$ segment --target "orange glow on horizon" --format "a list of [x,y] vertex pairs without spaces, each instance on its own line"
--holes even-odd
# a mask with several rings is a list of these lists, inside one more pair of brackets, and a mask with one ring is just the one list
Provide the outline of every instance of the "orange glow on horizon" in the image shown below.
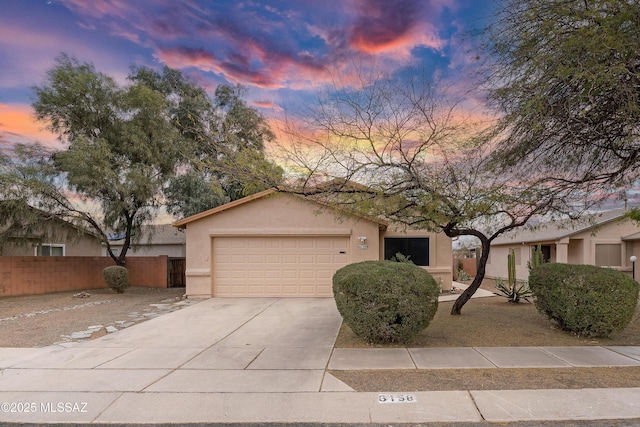
[[44,129],[44,125],[36,121],[30,106],[22,105],[16,105],[0,104],[0,141],[6,143],[33,143],[37,142],[47,146],[54,147],[61,145],[56,135]]

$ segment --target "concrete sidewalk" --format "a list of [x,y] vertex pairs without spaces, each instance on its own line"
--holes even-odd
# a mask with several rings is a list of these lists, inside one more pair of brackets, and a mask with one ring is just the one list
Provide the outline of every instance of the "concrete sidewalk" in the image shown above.
[[169,423],[225,422],[229,423],[300,422],[329,423],[421,423],[443,421],[479,422],[490,421],[640,418],[640,388],[612,389],[476,391],[472,390],[394,393],[357,393],[326,370],[399,369],[439,369],[445,376],[447,369],[484,368],[619,366],[640,366],[640,347],[419,348],[397,349],[333,349],[341,321],[332,299],[263,299],[211,299],[101,338],[69,347],[51,347],[31,349],[0,348],[0,422]]

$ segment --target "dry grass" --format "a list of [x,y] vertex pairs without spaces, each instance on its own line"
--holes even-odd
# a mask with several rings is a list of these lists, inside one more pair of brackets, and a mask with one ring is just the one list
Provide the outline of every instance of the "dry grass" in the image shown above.
[[[536,310],[535,305],[526,303],[518,304],[509,303],[504,297],[493,297],[472,299],[463,307],[461,316],[449,315],[453,302],[441,302],[434,318],[426,329],[407,347],[449,347],[542,346],[623,345],[640,345],[640,311],[637,312],[630,324],[625,330],[610,337],[596,339],[577,336],[559,329]],[[335,345],[337,347],[371,347],[367,343],[358,338],[348,327],[343,325]]]
[[[460,316],[451,316],[450,312],[453,302],[440,303],[435,317],[425,331],[412,343],[405,347],[460,347],[531,346],[640,345],[640,311],[636,312],[633,320],[625,330],[607,339],[592,339],[579,337],[561,330],[539,313],[533,304],[514,304],[501,297],[493,297],[473,299],[465,305]],[[640,379],[640,367],[619,367],[615,368],[567,368],[467,369],[340,371],[330,372],[357,391],[370,392],[398,392],[440,390],[505,390],[528,389],[562,389],[636,387]],[[343,325],[335,345],[337,347],[372,347],[357,337],[348,327]],[[374,347],[393,347],[378,345]]]

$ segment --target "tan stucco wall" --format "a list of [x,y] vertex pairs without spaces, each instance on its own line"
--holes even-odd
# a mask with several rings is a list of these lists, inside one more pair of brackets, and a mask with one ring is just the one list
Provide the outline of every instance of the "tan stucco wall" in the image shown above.
[[[186,266],[187,296],[207,297],[212,295],[213,284],[211,278],[212,259],[212,240],[217,236],[291,236],[302,235],[335,236],[349,236],[350,246],[348,253],[349,263],[378,259],[379,247],[379,227],[377,223],[364,219],[339,217],[334,210],[290,195],[275,193],[214,214],[187,224],[186,233],[187,244],[186,251]],[[359,236],[367,236],[366,249],[360,249]]]
[[[517,279],[528,280],[527,262],[530,258],[533,249],[538,243],[551,246],[551,261],[575,264],[586,264],[595,265],[595,252],[596,244],[622,244],[622,259],[623,267],[618,269],[625,271],[631,271],[631,264],[628,258],[635,253],[635,245],[631,242],[623,242],[621,238],[631,235],[640,231],[640,227],[628,220],[621,221],[615,220],[591,229],[554,241],[543,241],[524,244],[516,243],[501,245],[492,245],[490,255],[490,261],[487,265],[487,277],[507,277],[507,256],[509,248],[519,249],[521,253],[520,261],[516,266]],[[635,255],[640,257],[640,249]]]
[[[54,232],[50,231],[48,233],[51,237],[47,237],[43,238],[41,243],[60,245],[64,245],[64,250],[65,256],[101,256],[101,245],[98,239],[88,234],[82,233],[79,234],[77,230],[70,227],[57,226]],[[8,243],[3,247],[2,256],[35,256],[35,248],[40,242],[34,240],[28,243],[15,245]]]
[[[212,273],[212,241],[218,236],[294,236],[298,235],[339,236],[349,237],[348,263],[352,263],[369,260],[381,259],[381,238],[380,225],[376,222],[363,218],[342,216],[336,210],[287,194],[275,193],[187,223],[186,228],[186,267],[187,295],[194,297],[211,297],[213,292]],[[451,286],[451,240],[442,235],[438,235],[430,241],[431,253],[435,255],[436,264],[431,268],[435,274],[442,276],[444,286]],[[365,245],[361,245],[359,237],[366,237]],[[421,236],[432,236],[423,232]]]
[[488,277],[494,277],[507,278],[508,274],[507,269],[507,258],[509,253],[509,249],[514,248],[516,255],[516,279],[521,280],[528,280],[528,273],[527,262],[530,258],[531,245],[511,244],[508,246],[491,246],[490,253],[485,274]]
[[442,289],[446,291],[451,290],[452,286],[452,240],[443,233],[432,233],[421,230],[410,229],[392,225],[381,233],[379,259],[384,259],[384,237],[406,236],[407,237],[430,237],[429,246],[430,266],[424,267],[437,281],[442,283]]
[[[163,244],[143,245],[139,244],[128,249],[126,257],[139,257],[158,256],[165,255],[171,258],[184,258],[186,249],[185,245],[173,244]],[[119,252],[122,248],[122,245],[112,245],[112,249],[118,249]],[[102,255],[107,257],[107,252],[106,247],[102,247]]]

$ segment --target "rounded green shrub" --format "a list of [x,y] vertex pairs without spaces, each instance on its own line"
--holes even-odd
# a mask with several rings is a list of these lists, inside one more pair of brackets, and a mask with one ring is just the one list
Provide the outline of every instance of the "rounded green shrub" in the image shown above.
[[388,261],[366,261],[348,265],[338,270],[333,277],[333,291],[337,307],[345,322],[357,336],[370,343],[406,343],[410,342],[423,330],[427,327],[437,311],[439,286],[428,272],[413,264]]
[[629,324],[634,314],[639,296],[638,285],[630,276],[616,270],[588,265],[574,265],[554,263],[540,265],[531,270],[529,283],[535,297],[535,304],[538,310],[559,325],[564,330],[570,331],[582,336],[595,337],[605,337],[622,330]]
[[125,267],[119,266],[110,266],[103,269],[102,273],[105,281],[108,286],[115,291],[119,293],[123,293],[125,289],[129,287],[128,271]]

